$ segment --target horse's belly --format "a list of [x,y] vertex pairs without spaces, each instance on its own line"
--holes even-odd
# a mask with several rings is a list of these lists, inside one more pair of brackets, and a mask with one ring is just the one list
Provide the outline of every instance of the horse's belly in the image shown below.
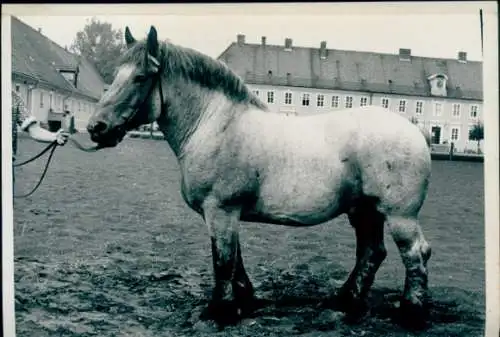
[[242,221],[263,222],[278,224],[298,226],[307,225],[316,225],[327,221],[337,216],[343,212],[343,207],[346,203],[348,197],[345,181],[333,181],[325,182],[311,176],[306,180],[300,181],[291,181],[286,184],[280,183],[279,179],[272,183],[261,186],[259,195],[256,201],[252,207],[243,211],[242,217]]

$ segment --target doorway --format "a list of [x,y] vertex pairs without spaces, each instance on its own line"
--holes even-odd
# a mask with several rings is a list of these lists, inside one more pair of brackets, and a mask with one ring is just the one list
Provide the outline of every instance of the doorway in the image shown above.
[[433,126],[431,129],[431,135],[432,135],[431,139],[431,143],[434,144],[440,144],[441,136],[441,127],[439,126]]

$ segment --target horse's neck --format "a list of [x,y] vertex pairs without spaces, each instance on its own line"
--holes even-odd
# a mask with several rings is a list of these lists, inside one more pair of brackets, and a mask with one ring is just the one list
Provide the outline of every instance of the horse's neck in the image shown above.
[[187,155],[199,153],[202,149],[209,150],[210,146],[216,147],[220,139],[223,131],[238,113],[246,108],[242,104],[234,103],[222,93],[203,89],[195,90],[191,89],[185,90],[177,91],[170,103],[165,116],[161,116],[158,121],[159,126],[177,157],[181,159]]

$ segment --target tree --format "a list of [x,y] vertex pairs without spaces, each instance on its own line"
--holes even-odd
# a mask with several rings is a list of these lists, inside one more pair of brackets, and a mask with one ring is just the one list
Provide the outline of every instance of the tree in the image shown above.
[[480,147],[480,143],[484,138],[484,128],[482,123],[480,122],[479,122],[473,126],[469,132],[469,139],[477,141],[477,145],[478,153],[481,153]]
[[125,45],[123,42],[123,33],[121,29],[113,30],[111,23],[102,22],[93,17],[85,26],[82,31],[78,31],[71,47],[71,51],[83,56],[94,64],[106,83],[108,84],[112,83],[114,71],[116,66],[116,62],[125,49]]

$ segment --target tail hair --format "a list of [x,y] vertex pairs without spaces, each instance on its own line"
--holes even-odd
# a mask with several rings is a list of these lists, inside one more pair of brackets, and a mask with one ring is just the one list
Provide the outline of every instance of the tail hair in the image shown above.
[[429,131],[421,127],[419,127],[419,128],[425,139],[428,147],[431,148],[431,135]]

